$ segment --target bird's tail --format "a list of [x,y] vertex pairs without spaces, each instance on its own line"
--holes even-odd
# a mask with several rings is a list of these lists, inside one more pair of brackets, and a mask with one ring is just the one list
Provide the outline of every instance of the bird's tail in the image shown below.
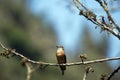
[[65,69],[66,71],[66,66],[60,66],[62,73],[63,76],[64,74]]
[[62,75],[64,75],[64,70],[62,70]]

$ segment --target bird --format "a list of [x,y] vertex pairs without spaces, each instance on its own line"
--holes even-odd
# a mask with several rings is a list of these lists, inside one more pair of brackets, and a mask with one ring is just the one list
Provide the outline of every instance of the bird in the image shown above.
[[[63,46],[56,46],[57,48],[56,57],[59,65],[60,64],[65,64],[66,62],[66,57],[65,53],[64,48]],[[64,65],[60,65],[60,68],[62,72],[62,75],[64,75],[64,71],[66,70],[66,66]]]

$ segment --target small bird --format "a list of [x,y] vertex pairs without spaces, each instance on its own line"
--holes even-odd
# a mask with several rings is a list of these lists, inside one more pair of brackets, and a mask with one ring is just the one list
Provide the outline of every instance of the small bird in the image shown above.
[[[66,56],[64,51],[64,47],[62,46],[56,46],[57,48],[56,59],[57,57],[58,64],[65,64],[66,62]],[[62,75],[64,75],[64,70],[66,70],[66,66],[64,65],[60,65],[60,68],[62,72]]]

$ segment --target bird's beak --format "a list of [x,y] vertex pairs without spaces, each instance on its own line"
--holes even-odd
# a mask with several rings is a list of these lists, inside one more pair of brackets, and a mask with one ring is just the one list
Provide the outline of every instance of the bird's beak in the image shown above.
[[59,48],[59,46],[55,46],[58,48]]

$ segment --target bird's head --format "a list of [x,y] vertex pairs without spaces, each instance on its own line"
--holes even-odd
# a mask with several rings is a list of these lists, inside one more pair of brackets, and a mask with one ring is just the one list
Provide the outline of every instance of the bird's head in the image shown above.
[[64,51],[64,47],[60,45],[55,46],[59,49],[63,49]]

